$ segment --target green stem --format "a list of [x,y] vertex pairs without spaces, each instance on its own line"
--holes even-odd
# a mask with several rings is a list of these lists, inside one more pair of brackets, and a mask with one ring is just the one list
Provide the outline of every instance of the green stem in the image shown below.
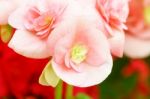
[[67,85],[66,94],[66,98],[64,99],[73,99],[73,86],[69,85]]
[[60,79],[60,81],[56,87],[55,90],[55,99],[62,99],[62,93],[63,85],[62,87],[63,83]]

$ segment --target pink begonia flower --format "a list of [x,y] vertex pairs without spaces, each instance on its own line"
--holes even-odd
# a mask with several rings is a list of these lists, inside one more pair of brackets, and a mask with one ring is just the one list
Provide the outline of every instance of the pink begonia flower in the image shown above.
[[[80,20],[76,25],[74,28],[75,28],[75,31],[72,31],[72,28],[69,32],[69,30],[65,31],[70,33],[66,33],[62,38],[58,40],[54,48],[54,56],[52,60],[52,66],[54,70],[58,77],[59,77],[64,81],[72,85],[74,85],[80,87],[85,87],[94,85],[98,84],[104,80],[110,74],[112,66],[112,58],[109,49],[108,42],[106,38],[103,33],[101,33],[98,29],[92,28],[88,22],[82,23],[82,20]],[[60,30],[58,33],[61,32]],[[94,36],[93,34],[94,32]]]
[[16,31],[13,37],[10,41],[9,43],[9,47],[14,49],[17,53],[21,54],[24,56],[34,58],[46,58],[51,56],[50,53],[49,49],[47,47],[47,39],[51,32],[56,26],[60,21],[61,23],[61,17],[67,5],[67,0],[28,0],[28,2],[24,5],[15,10],[10,16],[9,19],[9,23],[12,27],[16,28]]
[[96,0],[96,7],[100,15],[103,17],[105,25],[105,31],[107,32],[105,32],[110,42],[110,46],[112,54],[116,56],[121,56],[123,55],[124,43],[124,33],[123,29],[126,29],[126,26],[124,24],[126,21],[126,19],[128,15],[129,10],[128,7],[128,1],[130,0]]
[[0,0],[0,25],[6,25],[8,22],[8,18],[11,13],[17,8],[20,3],[20,1],[22,1],[23,3],[24,0]]
[[130,5],[130,13],[127,21],[128,31],[126,31],[126,35],[125,50],[125,54],[130,57],[133,58],[141,58],[146,57],[150,55],[150,1],[148,0],[138,0],[140,1],[135,0],[131,0]]
[[[103,27],[102,19],[99,16],[96,10],[93,8],[86,5],[83,6],[78,3],[82,2],[78,2],[74,1],[75,2],[71,2],[66,11],[66,14],[64,18],[65,20],[57,27],[51,32],[51,34],[48,39],[48,43],[49,49],[53,56],[51,61],[51,65],[53,69],[57,76],[64,81],[69,84],[80,87],[86,87],[98,84],[105,80],[107,78],[111,71],[112,67],[112,59],[107,39],[105,35],[99,29],[99,27]],[[39,82],[44,85],[48,85],[56,86],[57,82],[51,81],[48,77],[48,73],[45,69],[41,76]],[[44,69],[49,68],[47,65]],[[54,75],[52,75],[52,77],[57,77]],[[45,79],[43,75],[43,74],[45,74]],[[53,73],[49,71],[50,72],[49,74]]]
[[[105,80],[110,73],[112,68],[112,59],[109,47],[109,44],[105,35],[99,30],[98,26],[104,23],[99,23],[100,19],[99,16],[94,9],[77,9],[80,8],[78,3],[77,2],[78,5],[71,5],[75,10],[71,9],[73,10],[72,14],[73,13],[77,12],[78,15],[73,15],[75,16],[71,18],[75,19],[71,21],[65,21],[64,24],[54,30],[54,31],[49,37],[49,45],[51,45],[49,48],[51,49],[53,53],[53,57],[51,61],[52,65],[53,68],[58,77],[62,78],[61,79],[69,84],[80,87],[86,87],[98,84]],[[84,8],[81,4],[81,8]],[[96,21],[98,17],[99,21]]]

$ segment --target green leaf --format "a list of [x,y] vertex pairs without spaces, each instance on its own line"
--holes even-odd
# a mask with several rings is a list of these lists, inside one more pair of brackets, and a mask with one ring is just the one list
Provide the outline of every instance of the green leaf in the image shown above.
[[48,63],[45,67],[39,79],[39,83],[43,85],[49,86],[56,87],[60,79],[59,78],[55,73],[53,70],[53,69],[50,62],[48,62]]
[[0,26],[0,34],[1,40],[5,43],[9,42],[9,41],[11,38],[13,34],[13,28],[9,25],[2,25],[4,26]]
[[77,99],[93,99],[91,97],[83,93],[78,93],[76,97],[74,98]]

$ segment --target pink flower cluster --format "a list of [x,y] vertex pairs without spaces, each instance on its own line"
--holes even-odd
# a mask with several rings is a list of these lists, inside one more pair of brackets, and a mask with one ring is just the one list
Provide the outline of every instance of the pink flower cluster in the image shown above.
[[86,87],[98,84],[104,80],[110,74],[112,67],[112,54],[116,56],[122,56],[123,52],[124,40],[124,33],[123,29],[127,29],[124,24],[128,15],[128,0],[66,0],[26,0],[19,3],[18,7],[9,14],[8,22],[12,27],[16,29],[14,34],[8,45],[15,51],[20,54],[27,57],[40,59],[45,58],[51,58],[51,65],[53,69],[57,76],[67,83],[75,86],[82,87]]

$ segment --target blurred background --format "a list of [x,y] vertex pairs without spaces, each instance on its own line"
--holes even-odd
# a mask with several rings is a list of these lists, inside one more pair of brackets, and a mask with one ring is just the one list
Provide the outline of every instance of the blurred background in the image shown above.
[[[129,16],[126,23],[129,30],[125,30],[125,38],[126,36],[125,45],[125,49],[123,58],[114,58],[114,64],[112,72],[108,78],[103,82],[100,85],[87,88],[80,88],[74,87],[73,94],[77,96],[76,99],[150,99],[150,0],[130,0],[129,7],[130,11]],[[48,60],[37,60],[26,58],[15,53],[15,52],[8,48],[6,43],[3,43],[4,39],[2,37],[0,40],[0,99],[54,99],[54,88],[50,87],[43,86],[38,84],[38,79],[44,67]],[[65,93],[66,85],[64,82],[64,88],[63,93]],[[86,98],[83,94],[87,94]]]

